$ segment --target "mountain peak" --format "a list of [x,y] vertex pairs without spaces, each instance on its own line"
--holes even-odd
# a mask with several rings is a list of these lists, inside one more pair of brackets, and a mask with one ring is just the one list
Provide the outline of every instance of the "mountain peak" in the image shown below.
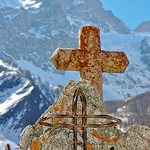
[[136,29],[134,30],[137,32],[150,32],[150,21],[145,21],[141,23],[140,23]]

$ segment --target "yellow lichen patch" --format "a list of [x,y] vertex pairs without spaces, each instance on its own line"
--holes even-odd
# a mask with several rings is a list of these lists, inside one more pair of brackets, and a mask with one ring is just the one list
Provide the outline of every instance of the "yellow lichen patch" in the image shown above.
[[36,140],[32,142],[32,145],[30,145],[30,149],[31,148],[34,150],[40,150],[39,147],[39,142],[40,141]]
[[91,144],[87,143],[87,150],[92,150],[90,145]]
[[123,148],[126,148],[126,145],[122,145]]
[[99,135],[98,131],[93,131],[92,135],[99,139],[100,139],[100,133]]
[[82,110],[83,109],[78,109],[77,112],[81,112]]
[[85,95],[85,98],[87,98],[87,95]]
[[110,140],[114,143],[115,143],[121,138],[119,137],[114,137]]
[[58,107],[54,107],[54,111],[58,111],[59,108]]
[[53,119],[53,124],[56,124],[57,122],[57,120],[55,119]]
[[65,108],[64,105],[60,105],[61,111],[61,113],[64,109]]
[[43,137],[42,140],[43,142],[49,140],[45,137]]

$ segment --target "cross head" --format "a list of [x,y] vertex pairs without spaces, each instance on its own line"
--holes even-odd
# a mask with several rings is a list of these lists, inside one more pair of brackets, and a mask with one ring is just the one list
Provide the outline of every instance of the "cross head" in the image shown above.
[[91,81],[91,85],[97,89],[100,96],[100,100],[101,100],[103,105],[103,100],[102,79],[102,72],[123,73],[127,67],[129,63],[128,59],[125,54],[124,52],[112,51],[107,51],[101,50],[99,28],[96,27],[91,25],[87,25],[79,29],[79,49],[67,48],[57,48],[56,50],[51,57],[51,60],[57,70],[67,70],[80,71],[80,80],[85,79]]
[[[81,88],[77,88],[75,91],[73,99],[73,105],[72,107],[73,115],[65,114],[67,115],[52,115],[49,117],[42,118],[39,122],[40,125],[42,125],[50,127],[54,127],[67,128],[73,127],[74,135],[74,150],[77,150],[77,129],[78,127],[82,127],[83,148],[85,150],[87,150],[87,128],[97,128],[110,127],[115,126],[121,123],[121,120],[108,115],[87,115],[86,112],[86,105],[87,105],[85,96]],[[71,118],[73,119],[73,123],[71,124],[51,124],[44,121],[48,120],[52,118]],[[106,118],[110,120],[114,120],[117,122],[112,122],[105,124],[87,124],[87,118]],[[82,115],[78,115],[77,112],[77,104],[78,96],[82,97],[81,98],[82,106]],[[81,124],[77,124],[77,118],[82,118],[82,122]]]

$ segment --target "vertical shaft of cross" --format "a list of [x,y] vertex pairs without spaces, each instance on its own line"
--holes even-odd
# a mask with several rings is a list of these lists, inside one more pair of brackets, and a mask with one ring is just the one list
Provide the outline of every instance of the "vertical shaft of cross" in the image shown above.
[[85,62],[88,62],[87,65],[80,70],[80,80],[85,79],[89,81],[91,81],[91,85],[95,87],[97,89],[100,96],[100,100],[103,101],[103,97],[102,80],[102,69],[100,65],[99,65],[97,61],[98,55],[98,51],[102,50],[101,49],[100,42],[100,37],[99,33],[100,33],[98,28],[94,26],[83,26],[79,31],[79,49],[83,50],[85,55]]

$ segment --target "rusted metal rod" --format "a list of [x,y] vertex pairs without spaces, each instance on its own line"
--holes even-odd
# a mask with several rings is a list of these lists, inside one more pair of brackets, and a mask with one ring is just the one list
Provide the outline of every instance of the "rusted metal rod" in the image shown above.
[[[42,118],[39,122],[42,125],[50,127],[54,127],[69,128],[73,127],[74,135],[74,150],[77,150],[77,128],[80,127],[81,127],[83,132],[82,131],[83,143],[83,149],[86,150],[87,150],[87,128],[97,128],[110,127],[115,126],[121,123],[122,121],[120,119],[107,115],[87,115],[86,112],[86,99],[84,94],[80,87],[75,90],[75,92],[73,98],[73,103],[72,107],[73,115],[68,115],[70,114],[64,115],[52,115],[49,117]],[[52,124],[45,122],[43,122],[52,118],[69,118],[73,119],[73,124]],[[115,121],[117,122],[110,122],[106,124],[87,124],[87,118],[103,118]],[[80,115],[77,114],[77,104],[78,96],[80,96],[82,104],[82,114]],[[77,118],[82,118],[82,124],[77,124]]]

